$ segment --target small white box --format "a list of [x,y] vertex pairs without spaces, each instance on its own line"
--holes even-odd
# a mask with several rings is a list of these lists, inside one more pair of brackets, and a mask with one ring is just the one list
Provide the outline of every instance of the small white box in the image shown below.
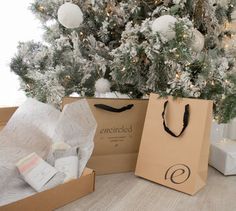
[[226,140],[215,143],[212,143],[210,149],[210,153],[209,164],[221,172],[225,175],[236,175],[236,141],[229,140]]

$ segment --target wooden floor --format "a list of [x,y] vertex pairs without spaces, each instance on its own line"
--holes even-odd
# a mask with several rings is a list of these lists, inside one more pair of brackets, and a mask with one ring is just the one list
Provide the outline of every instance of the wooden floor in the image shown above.
[[207,186],[194,196],[190,196],[167,188],[134,176],[133,173],[127,173],[97,176],[96,181],[96,191],[93,193],[65,206],[57,211],[134,211],[236,211],[236,176],[230,176],[226,177],[214,169],[210,167]]

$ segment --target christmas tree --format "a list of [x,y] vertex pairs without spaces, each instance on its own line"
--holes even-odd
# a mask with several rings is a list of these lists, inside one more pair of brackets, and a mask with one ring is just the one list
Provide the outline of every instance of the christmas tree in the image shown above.
[[[28,42],[19,44],[17,53],[10,63],[11,70],[21,77],[21,86],[28,96],[34,97],[41,101],[59,105],[63,96],[76,92],[83,96],[94,96],[95,92],[118,92],[126,94],[132,98],[140,98],[148,95],[152,92],[157,93],[161,96],[171,95],[177,97],[187,97],[213,100],[215,118],[220,122],[226,122],[236,116],[236,79],[235,72],[234,29],[236,22],[236,0],[74,0],[69,3],[61,0],[37,0],[29,7],[41,22],[44,30],[43,43]],[[70,26],[65,23],[69,17]],[[67,10],[61,7],[67,5]],[[77,13],[72,9],[77,7]],[[59,16],[60,7],[62,12]]]

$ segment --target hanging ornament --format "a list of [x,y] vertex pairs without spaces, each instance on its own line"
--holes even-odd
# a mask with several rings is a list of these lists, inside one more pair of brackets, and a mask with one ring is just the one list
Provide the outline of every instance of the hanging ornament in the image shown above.
[[38,9],[40,12],[44,12],[45,10],[45,8],[44,7],[40,5],[39,7],[38,5]]
[[111,84],[110,83],[107,79],[101,78],[99,79],[95,82],[95,88],[96,92],[101,93],[111,92],[110,91]]
[[81,95],[76,92],[74,92],[70,94],[69,97],[81,97]]
[[165,15],[158,17],[152,24],[151,28],[154,33],[157,32],[159,33],[168,40],[171,40],[175,38],[176,34],[174,30],[174,26],[177,20],[175,17],[168,15]]
[[83,21],[83,14],[79,6],[76,5],[68,2],[65,3],[59,7],[57,15],[58,15],[58,20],[64,27],[69,28],[76,28],[80,26],[80,25]]
[[200,33],[197,29],[193,29],[192,33],[193,37],[193,40],[191,45],[192,49],[196,52],[201,52],[203,50],[205,42],[205,39],[201,32]]
[[120,98],[125,99],[130,99],[130,97],[126,94],[122,94],[119,92],[108,92],[100,94],[95,94],[95,97],[104,98],[117,98],[122,99]]

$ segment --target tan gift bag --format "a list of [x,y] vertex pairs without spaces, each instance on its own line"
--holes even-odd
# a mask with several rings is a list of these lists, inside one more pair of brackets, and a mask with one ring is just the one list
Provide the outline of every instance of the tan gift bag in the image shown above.
[[[142,132],[147,108],[148,100],[141,99],[119,99],[97,98],[86,98],[97,122],[97,128],[94,140],[95,146],[92,156],[87,165],[89,167],[95,169],[97,175],[133,171],[136,170],[135,169]],[[63,99],[63,105],[67,104],[79,99],[80,98],[73,98],[67,97]]]
[[139,176],[163,185],[191,195],[195,194],[199,190],[206,184],[208,165],[208,160],[210,140],[210,132],[212,117],[212,102],[207,100],[189,99],[184,98],[178,99],[173,99],[173,97],[168,97],[168,99],[158,98],[157,94],[151,94],[150,97],[142,136],[137,163],[135,174]]

